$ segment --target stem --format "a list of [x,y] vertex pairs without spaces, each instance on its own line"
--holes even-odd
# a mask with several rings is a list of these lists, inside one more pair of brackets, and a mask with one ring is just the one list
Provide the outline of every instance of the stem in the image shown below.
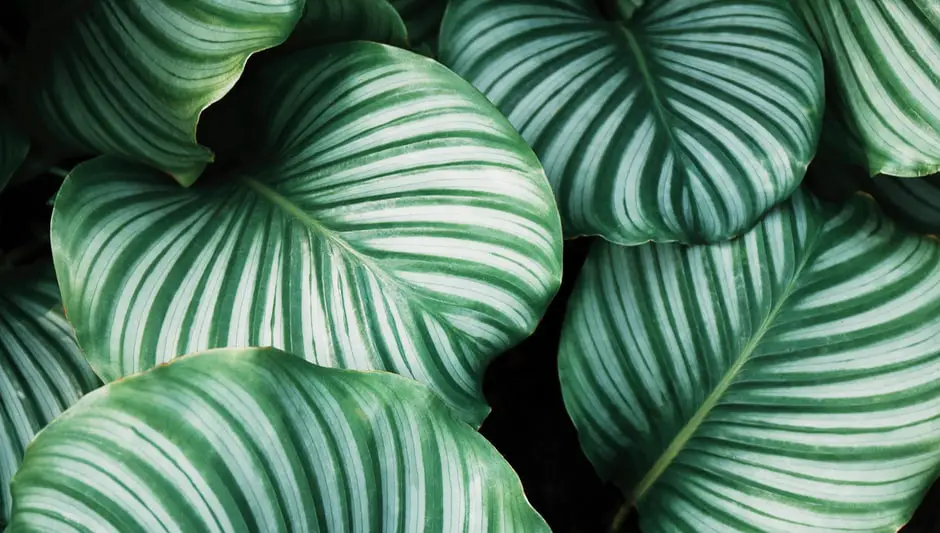
[[612,522],[609,533],[620,533],[626,520],[630,514],[632,507],[629,502],[624,502],[619,509]]
[[47,171],[50,174],[63,178],[63,179],[67,177],[70,172],[58,166],[53,165],[48,168]]

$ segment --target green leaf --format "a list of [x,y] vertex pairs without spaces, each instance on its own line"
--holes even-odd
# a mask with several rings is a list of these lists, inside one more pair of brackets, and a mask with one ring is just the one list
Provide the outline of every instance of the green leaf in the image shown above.
[[303,16],[289,39],[283,46],[287,49],[295,49],[313,45],[356,40],[363,40],[384,43],[404,48],[408,48],[408,35],[406,27],[399,14],[387,0],[308,0]]
[[6,186],[10,179],[26,158],[30,148],[30,142],[28,137],[13,120],[7,109],[0,104],[0,191]]
[[304,0],[230,0],[222,3],[216,0],[73,0],[54,7],[46,18],[33,29],[19,68],[16,92],[19,105],[37,128],[37,134],[52,145],[77,154],[105,153],[141,162],[166,171],[183,185],[191,185],[212,159],[212,152],[196,143],[196,126],[201,112],[227,93],[239,78],[249,55],[285,41],[301,14]]
[[9,519],[11,502],[9,483],[21,460],[27,445],[36,433],[87,392],[100,385],[75,343],[71,329],[61,312],[61,305],[52,267],[47,264],[42,268],[34,267],[19,271],[9,271],[0,275],[0,526]]
[[626,245],[650,241],[710,242],[724,240],[745,230],[796,189],[814,152],[821,126],[823,102],[823,75],[818,50],[787,3],[776,0],[649,0],[624,24],[603,19],[594,0],[452,0],[442,26],[440,60],[484,92],[510,120],[539,155],[556,193],[567,237],[593,233]]
[[882,173],[907,177],[921,176],[940,171],[940,5],[934,0],[794,0],[794,5],[819,44],[827,70],[827,82],[835,89],[829,103],[838,110],[853,132],[861,140],[870,174]]
[[799,192],[739,239],[718,245],[686,247],[673,244],[622,248],[600,242],[592,249],[571,298],[561,341],[559,369],[566,406],[578,429],[583,448],[601,476],[614,481],[638,507],[643,533],[663,531],[895,531],[909,518],[940,467],[940,242],[902,232],[867,197],[857,195],[840,210],[822,208],[813,198]]
[[408,29],[409,40],[414,46],[426,48],[428,54],[433,57],[437,54],[438,38],[441,21],[447,6],[447,0],[389,0],[390,4],[399,12]]
[[864,190],[873,196],[889,215],[914,231],[936,235],[940,235],[940,173],[922,178],[898,178],[882,175],[876,176],[864,183]]
[[13,531],[131,531],[280,532],[295,531],[522,532],[549,531],[545,523],[527,503],[518,478],[494,448],[481,435],[457,419],[427,389],[414,382],[386,373],[365,373],[316,367],[286,353],[271,349],[217,350],[195,355],[102,388],[90,394],[41,433],[31,445],[14,483]]
[[147,168],[102,157],[74,168],[57,196],[52,223],[53,254],[69,317],[96,371],[109,381],[184,354],[212,347],[276,346],[328,367],[391,370],[429,384],[465,419],[478,424],[489,411],[479,386],[488,361],[531,334],[560,283],[562,242],[559,221],[549,185],[534,154],[494,107],[460,78],[432,60],[386,45],[359,42],[303,51],[274,64],[258,78],[262,99],[255,114],[269,119],[259,130],[257,160],[240,169],[205,178],[189,189],[180,188]]

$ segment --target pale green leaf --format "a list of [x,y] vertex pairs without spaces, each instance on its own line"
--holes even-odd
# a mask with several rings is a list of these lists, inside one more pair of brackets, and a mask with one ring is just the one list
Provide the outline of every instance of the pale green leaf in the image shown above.
[[903,232],[877,209],[871,199],[858,194],[840,210],[820,207],[811,197],[799,193],[739,239],[719,245],[685,247],[673,244],[625,248],[599,243],[591,252],[571,298],[560,348],[560,375],[566,406],[578,429],[583,448],[601,476],[614,481],[638,507],[643,533],[683,531],[894,532],[907,521],[940,470],[940,241]]
[[196,142],[196,125],[203,110],[226,94],[237,81],[250,54],[285,41],[301,14],[304,0],[195,0],[184,2],[172,0],[72,0],[51,8],[44,19],[33,28],[17,72],[16,98],[40,136],[55,147],[78,154],[104,153],[142,162],[166,171],[184,185],[193,183],[213,157],[210,151]]
[[13,483],[14,505],[11,532],[249,532],[425,532],[429,533],[548,532],[548,526],[527,503],[518,478],[498,453],[481,435],[459,420],[422,385],[387,373],[363,373],[318,367],[273,349],[214,350],[186,357],[163,367],[114,383],[88,395],[35,438]]
[[0,191],[6,186],[10,179],[26,158],[30,147],[30,142],[28,137],[14,121],[5,107],[0,104]]
[[308,0],[303,15],[288,41],[282,46],[287,49],[294,49],[312,45],[357,40],[364,40],[389,44],[404,48],[408,48],[408,33],[405,25],[396,9],[386,0]]
[[767,211],[788,197],[801,181],[817,144],[823,107],[823,72],[818,50],[787,2],[776,0],[647,0],[625,23],[603,19],[594,0],[452,0],[441,28],[440,60],[484,92],[508,118],[539,155],[556,193],[567,237],[593,233],[624,245],[655,241],[709,242],[724,240],[749,228]]
[[8,520],[11,506],[9,483],[21,460],[27,445],[36,433],[87,392],[101,384],[85,361],[72,335],[71,328],[62,314],[58,290],[51,264],[18,271],[10,271],[0,274],[0,526]]
[[827,83],[834,89],[828,103],[839,111],[855,135],[859,137],[864,149],[864,162],[872,175],[879,173],[900,176],[921,176],[940,171],[940,3],[934,0],[794,0],[794,4],[819,44],[827,70]]
[[531,334],[561,281],[561,242],[560,224],[549,185],[534,154],[494,107],[460,78],[432,60],[387,45],[359,42],[301,51],[274,64],[257,78],[262,96],[256,115],[267,119],[259,125],[256,160],[245,167],[205,178],[186,190],[146,168],[103,157],[76,167],[64,183],[56,200],[52,224],[53,254],[69,317],[96,371],[109,381],[185,354],[213,347],[276,346],[326,366],[389,370],[426,382],[467,420],[478,425],[488,411],[480,387],[487,362]]

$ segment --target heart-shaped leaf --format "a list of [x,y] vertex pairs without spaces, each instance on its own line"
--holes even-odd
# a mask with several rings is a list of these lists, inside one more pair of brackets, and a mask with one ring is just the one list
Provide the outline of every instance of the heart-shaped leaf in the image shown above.
[[364,40],[389,44],[404,48],[408,48],[408,33],[405,25],[396,9],[386,0],[308,0],[303,15],[287,42],[282,47],[286,49],[295,49],[313,45],[356,40]]
[[145,163],[168,172],[184,186],[193,183],[213,157],[210,151],[196,143],[196,125],[203,110],[226,94],[237,81],[250,54],[284,42],[302,13],[304,0],[227,0],[192,0],[184,2],[169,0],[72,0],[49,6],[49,14],[33,28],[16,76],[15,96],[39,136],[64,151],[79,154],[105,153]]
[[0,527],[8,520],[11,506],[9,483],[21,460],[27,445],[37,432],[87,392],[100,385],[78,348],[69,325],[62,314],[58,290],[51,264],[18,271],[8,271],[0,276]]
[[655,241],[711,242],[727,239],[749,228],[768,210],[789,196],[800,183],[817,144],[823,108],[823,74],[818,50],[787,2],[776,0],[648,0],[625,22],[606,20],[594,0],[452,0],[441,28],[440,59],[485,93],[518,129],[540,157],[556,193],[566,235],[597,234],[624,245]]
[[78,166],[58,193],[52,223],[52,248],[66,309],[95,370],[107,380],[148,368],[182,354],[215,347],[276,346],[326,366],[391,370],[429,384],[467,420],[478,424],[488,411],[479,386],[488,361],[531,334],[561,281],[561,239],[560,224],[549,185],[534,154],[494,107],[463,80],[430,59],[386,45],[358,42],[301,51],[282,60],[260,75],[259,152],[254,163],[223,175],[209,176],[185,190],[147,168],[103,157]]
[[842,117],[863,145],[870,174],[882,173],[899,176],[921,176],[940,171],[940,4],[932,0],[797,0],[794,4],[819,44],[828,72],[827,81],[834,89],[828,104],[839,109]]
[[30,146],[29,138],[14,122],[8,111],[4,106],[0,105],[0,191],[6,186],[10,179],[23,162],[28,154]]
[[546,524],[527,503],[517,475],[484,438],[454,416],[430,391],[414,382],[387,373],[368,373],[322,368],[275,349],[216,350],[188,357],[94,391],[42,432],[31,445],[13,484],[13,531],[157,531],[228,532],[348,531],[455,532],[548,532]]
[[560,349],[560,376],[567,408],[578,429],[583,448],[601,476],[614,481],[638,507],[643,533],[666,531],[896,531],[910,516],[940,468],[940,242],[902,232],[867,197],[857,195],[840,210],[821,208],[811,197],[799,193],[739,239],[719,245],[685,247],[673,244],[623,248],[599,242],[591,252],[571,297]]

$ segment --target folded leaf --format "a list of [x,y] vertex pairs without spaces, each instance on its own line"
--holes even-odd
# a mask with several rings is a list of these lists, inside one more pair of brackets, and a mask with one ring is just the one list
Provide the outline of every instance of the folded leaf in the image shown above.
[[189,189],[179,188],[150,169],[105,157],[75,167],[57,195],[52,224],[53,253],[68,315],[95,370],[108,381],[188,353],[214,347],[276,346],[325,366],[390,370],[426,382],[467,420],[479,424],[488,412],[480,387],[487,362],[531,334],[560,283],[562,243],[558,216],[549,185],[534,154],[496,109],[459,77],[427,58],[389,46],[360,42],[301,51],[276,63],[258,77],[260,95],[258,155],[247,167],[205,178]]
[[933,0],[797,0],[793,3],[821,48],[828,73],[827,82],[835,89],[828,105],[837,108],[863,146],[867,165],[872,175],[880,173],[899,176],[921,176],[940,171],[940,4]]
[[567,237],[593,233],[623,245],[652,241],[714,242],[728,239],[751,227],[764,213],[789,196],[799,184],[814,153],[821,125],[823,102],[823,72],[818,50],[787,2],[776,0],[648,0],[624,21],[605,20],[595,0],[452,0],[441,28],[440,60],[484,92],[500,109],[536,151],[555,190]]
[[142,162],[168,172],[183,185],[191,185],[212,159],[212,152],[196,143],[196,125],[203,110],[226,94],[238,79],[250,54],[282,43],[287,38],[302,12],[304,0],[268,0],[261,2],[246,0],[193,0],[185,2],[166,0],[72,0],[49,6],[44,18],[33,28],[17,74],[16,96],[20,106],[39,136],[57,148],[79,154],[104,153]]
[[20,463],[27,445],[37,432],[87,392],[101,384],[85,361],[72,335],[71,329],[61,312],[61,305],[52,267],[48,264],[35,270],[13,271],[0,275],[0,526],[9,519],[11,504],[9,484]]
[[113,384],[91,394],[42,432],[31,446],[13,484],[14,508],[11,528],[17,531],[167,531],[234,532],[340,531],[465,532],[548,532],[546,524],[526,502],[519,479],[485,438],[457,419],[424,386],[386,373],[364,373],[322,368],[275,349],[216,350],[191,356]]
[[896,531],[908,519],[940,469],[940,241],[904,233],[879,211],[869,197],[856,196],[840,210],[821,208],[811,197],[798,193],[740,239],[712,246],[649,245],[625,249],[600,242],[591,252],[572,296],[562,335],[559,369],[567,409],[578,429],[583,448],[601,476],[615,481],[638,507],[643,533],[666,531]]

